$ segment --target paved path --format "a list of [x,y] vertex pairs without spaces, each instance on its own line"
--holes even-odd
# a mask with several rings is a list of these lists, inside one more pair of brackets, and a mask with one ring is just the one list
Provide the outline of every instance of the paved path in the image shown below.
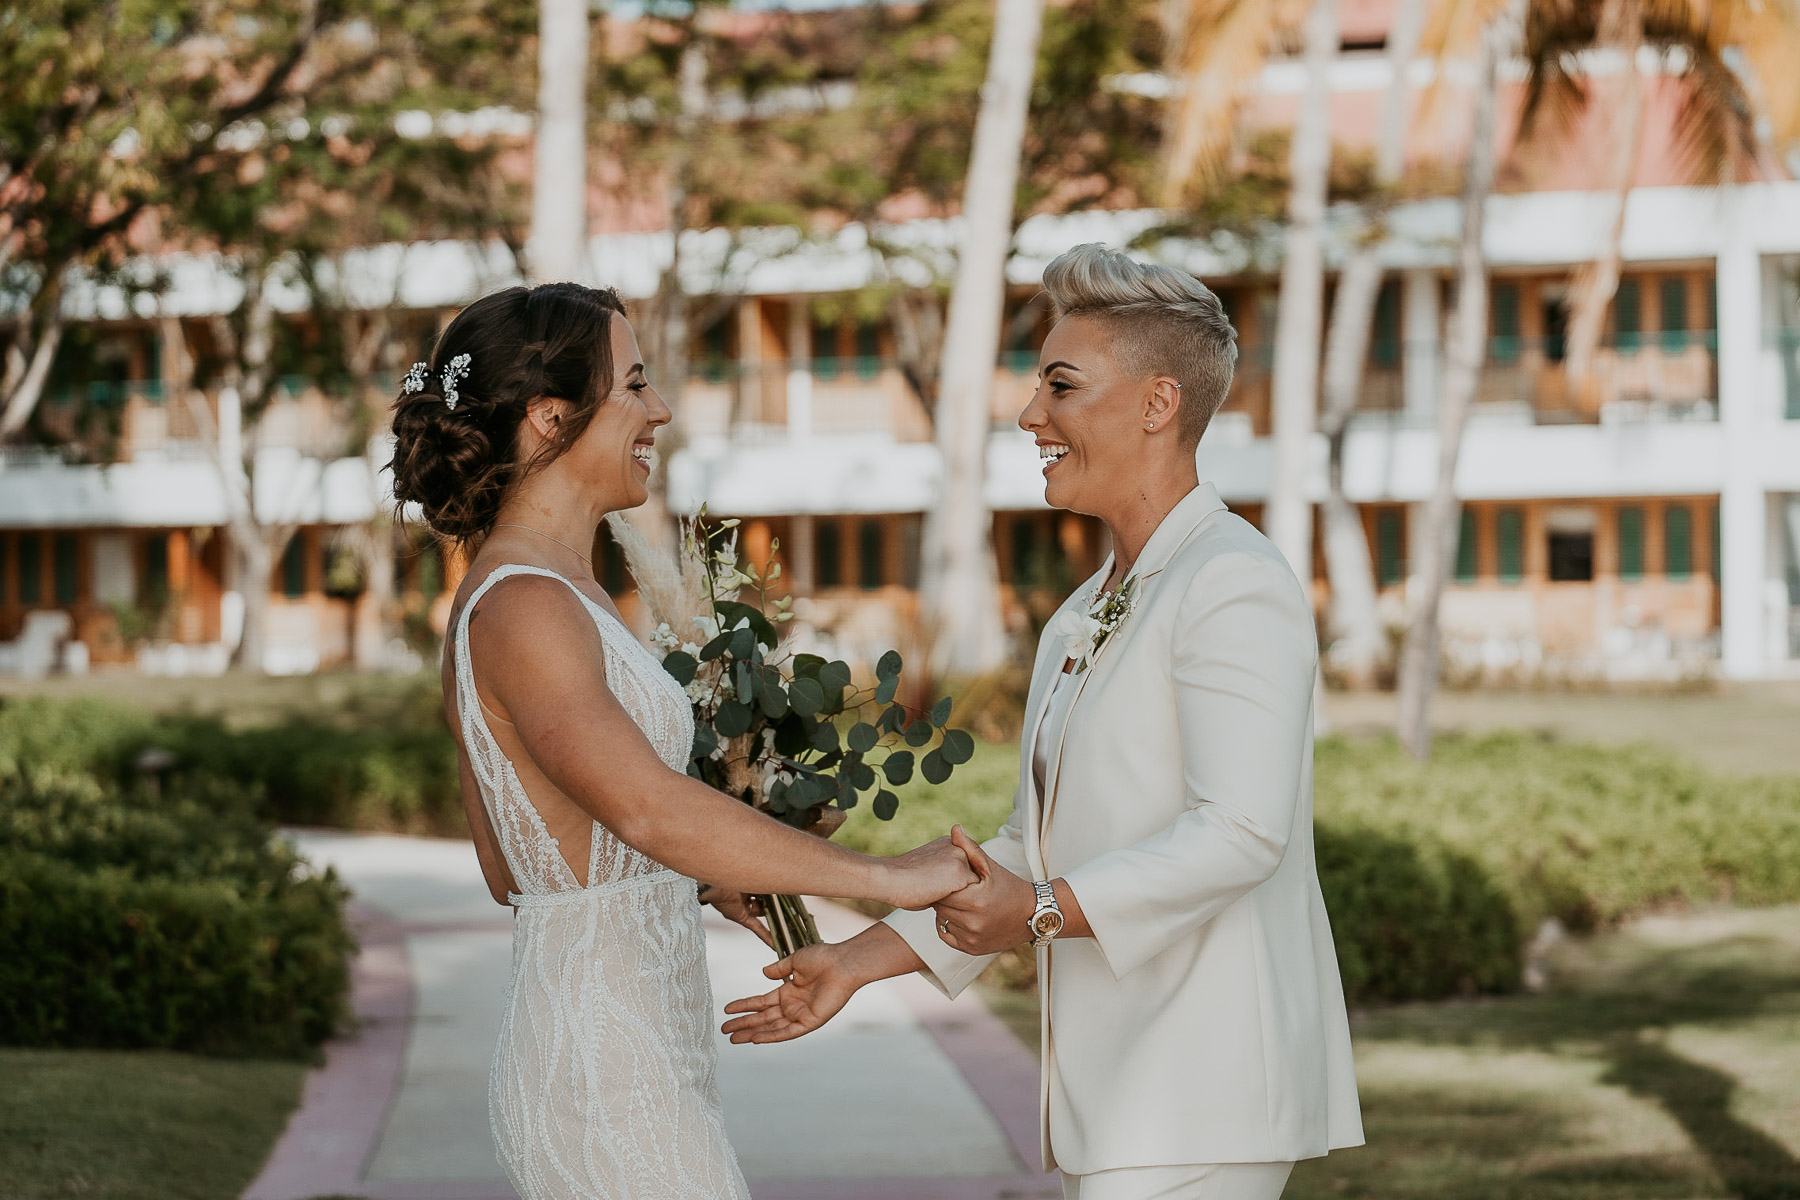
[[[495,1158],[486,1109],[486,1081],[510,965],[511,915],[490,901],[469,845],[451,841],[305,831],[293,835],[310,860],[335,867],[353,890],[353,916],[363,948],[354,971],[359,1033],[329,1045],[324,1066],[309,1075],[301,1107],[245,1200],[311,1200],[315,1197],[357,1196],[388,1200],[516,1200]],[[1037,1171],[1037,1064],[971,993],[952,1003],[915,976],[867,987],[828,1027],[802,1040],[774,1046],[733,1046],[720,1038],[720,1080],[729,1131],[756,1200],[1055,1200],[1061,1187]],[[747,932],[708,914],[708,952],[716,1003],[768,988],[760,972],[769,955]],[[814,904],[824,935],[839,941],[866,926],[866,919],[837,905]]]

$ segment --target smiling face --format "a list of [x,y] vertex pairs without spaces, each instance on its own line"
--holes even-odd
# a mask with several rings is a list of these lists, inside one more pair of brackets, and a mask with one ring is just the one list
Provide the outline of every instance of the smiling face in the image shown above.
[[552,465],[579,478],[584,491],[594,492],[604,512],[637,507],[648,499],[647,481],[651,472],[656,429],[670,422],[671,412],[647,379],[635,331],[621,314],[610,319],[610,338],[615,380],[610,394],[601,401],[583,433]]
[[1166,424],[1174,418],[1167,402],[1175,396],[1174,380],[1136,377],[1120,366],[1111,350],[1115,335],[1104,321],[1080,314],[1063,317],[1051,331],[1040,355],[1040,385],[1018,420],[1021,427],[1034,435],[1044,464],[1047,502],[1054,507],[1105,517],[1142,470],[1160,428],[1162,442],[1170,441]]

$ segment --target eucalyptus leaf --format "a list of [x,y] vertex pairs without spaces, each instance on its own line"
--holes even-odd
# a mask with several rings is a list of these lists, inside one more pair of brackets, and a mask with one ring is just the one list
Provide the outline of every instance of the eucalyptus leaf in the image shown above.
[[874,702],[881,705],[890,704],[893,700],[899,684],[899,676],[890,676],[879,681],[874,694]]
[[811,745],[810,738],[811,727],[808,718],[790,710],[786,717],[780,720],[776,730],[775,751],[790,758],[809,750]]
[[860,721],[849,730],[846,740],[851,749],[859,753],[866,753],[874,748],[880,740],[880,733],[874,726]]
[[866,790],[875,785],[876,781],[876,775],[873,767],[865,763],[857,763],[852,771],[853,786],[858,790]]
[[820,656],[802,652],[794,657],[792,665],[793,675],[797,678],[809,676],[816,679],[821,668],[825,665],[827,660]]
[[766,794],[766,803],[770,811],[777,814],[787,811],[790,796],[793,790],[789,785],[777,779],[770,787]]
[[920,765],[920,772],[927,782],[933,785],[940,785],[949,779],[953,770],[952,764],[947,761],[940,750],[934,750],[925,755]]
[[915,767],[915,754],[909,750],[897,750],[890,753],[882,764],[882,768],[889,783],[897,786],[905,784],[911,780]]
[[747,706],[754,703],[756,696],[756,679],[751,664],[740,660],[736,665],[734,674],[738,700]]
[[930,716],[930,723],[941,730],[949,721],[954,703],[950,697],[944,697],[938,701],[931,711]]
[[732,631],[729,644],[731,654],[737,659],[748,659],[752,657],[757,645],[757,636],[751,628],[743,628]]
[[961,765],[971,760],[975,750],[974,739],[966,730],[954,729],[945,732],[941,750],[947,761],[954,765]]
[[812,743],[814,749],[826,753],[835,752],[840,748],[840,742],[838,732],[835,726],[828,722],[821,722],[813,734]]
[[722,704],[714,719],[714,726],[719,735],[727,739],[737,737],[749,731],[752,721],[752,712],[748,706],[738,700],[729,700]]
[[922,718],[915,721],[906,728],[905,739],[910,746],[917,747],[923,746],[932,740],[935,731],[932,725],[926,720]]
[[852,679],[852,673],[848,664],[840,660],[827,663],[819,672],[819,682],[828,692],[843,689],[850,686]]
[[791,709],[805,717],[815,716],[824,706],[825,700],[824,692],[821,686],[815,679],[807,677],[798,677],[790,686],[788,696]]
[[662,661],[663,668],[678,683],[684,687],[692,682],[697,672],[699,664],[694,656],[679,650],[669,652]]
[[773,668],[765,667],[758,671],[757,697],[765,715],[774,720],[779,720],[785,717],[789,710],[789,703],[780,673]]
[[[745,620],[754,640],[770,649],[775,649],[779,637],[773,625],[756,606],[739,601],[719,601],[714,606],[722,628],[734,628]],[[746,658],[751,656],[752,650],[747,648],[740,654],[734,649],[734,654]]]
[[876,667],[876,674],[878,679],[884,681],[898,678],[902,671],[903,665],[902,657],[895,651],[890,649],[882,655]]
[[699,759],[707,758],[718,746],[718,739],[713,729],[705,725],[696,725],[694,743],[690,758]]
[[897,705],[890,705],[883,713],[876,723],[877,727],[885,734],[892,733],[900,733],[906,722],[906,712],[903,706]]
[[900,798],[892,791],[882,789],[877,794],[873,803],[873,811],[876,817],[884,821],[891,821],[897,813]]
[[731,642],[731,633],[723,632],[709,641],[702,649],[699,656],[702,661],[712,661],[718,659],[725,653]]

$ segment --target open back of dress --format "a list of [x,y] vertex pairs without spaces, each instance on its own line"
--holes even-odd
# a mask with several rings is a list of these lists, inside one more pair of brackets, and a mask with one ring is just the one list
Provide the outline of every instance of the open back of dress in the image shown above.
[[475,686],[469,649],[469,622],[479,600],[498,582],[525,573],[556,579],[570,587],[594,618],[604,646],[606,683],[670,770],[684,772],[694,737],[691,709],[681,688],[616,618],[564,577],[542,568],[510,563],[494,569],[466,601],[452,632],[458,715],[466,750],[502,853],[518,886],[512,974],[490,1081],[490,1113],[499,1156],[522,1200],[744,1200],[750,1197],[726,1137],[717,1083],[710,986],[695,882],[628,847],[597,821],[592,829],[586,886],[578,880],[485,721]]

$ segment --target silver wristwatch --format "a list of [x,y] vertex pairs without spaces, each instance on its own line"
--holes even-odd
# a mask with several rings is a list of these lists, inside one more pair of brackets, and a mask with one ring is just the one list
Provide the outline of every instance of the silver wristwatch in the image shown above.
[[1064,924],[1064,916],[1056,900],[1052,884],[1047,881],[1036,881],[1033,886],[1036,892],[1037,902],[1029,923],[1033,946],[1045,946],[1060,933]]

